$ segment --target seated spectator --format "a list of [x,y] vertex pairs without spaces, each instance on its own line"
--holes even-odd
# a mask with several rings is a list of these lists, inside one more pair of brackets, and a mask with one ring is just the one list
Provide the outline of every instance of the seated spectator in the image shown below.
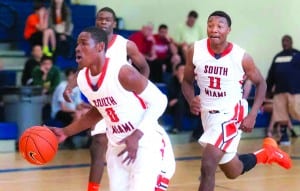
[[[42,47],[43,53],[48,56],[52,56],[56,48],[56,40],[54,31],[50,28],[48,28],[48,18],[49,16],[46,8],[44,4],[40,2],[35,2],[34,5],[34,12],[27,17],[25,25],[24,34],[24,38],[29,41],[29,42],[31,46],[32,47],[37,44],[41,45]],[[50,52],[49,43],[51,44],[51,50]]]
[[43,87],[43,94],[48,94],[52,95],[55,89],[60,82],[60,69],[53,65],[53,61],[51,57],[47,56],[44,55],[41,60],[40,66],[36,66],[33,70],[32,73],[32,77],[33,81],[32,85],[38,85]]
[[[52,97],[51,108],[52,108],[51,117],[56,120],[61,122],[63,126],[69,125],[71,123],[75,120],[79,119],[80,116],[85,113],[90,109],[90,105],[84,103],[81,97],[81,94],[78,87],[74,88],[71,95],[72,102],[67,102],[63,97],[63,93],[68,83],[72,82],[77,70],[75,69],[69,69],[65,70],[66,80],[61,82],[60,83],[56,88],[54,92]],[[73,142],[72,137],[70,137],[64,142],[67,147],[72,149],[76,147],[75,146]]]
[[[0,83],[1,85],[5,83],[5,81],[4,76],[0,75]],[[2,71],[4,67],[3,65],[4,65],[2,60],[0,58],[0,71]]]
[[51,2],[49,10],[49,28],[51,28],[55,31],[57,43],[57,47],[56,54],[59,55],[70,58],[74,55],[75,45],[74,39],[72,37],[73,26],[71,9],[69,8],[64,0],[51,0]]
[[[181,131],[184,124],[183,125],[184,119],[185,117],[189,117],[192,121],[196,121],[196,123],[197,123],[193,129],[198,128],[200,120],[200,117],[192,116],[192,115],[189,110],[189,106],[181,91],[181,85],[183,78],[185,65],[183,64],[177,64],[175,68],[174,74],[173,76],[167,84],[167,91],[168,103],[167,112],[171,114],[173,118],[173,126],[169,131],[172,133],[177,133]],[[194,135],[193,134],[194,138],[199,135],[199,131],[197,134]],[[201,130],[202,126],[201,128],[198,130]]]
[[151,79],[156,82],[164,82],[166,83],[172,74],[175,67],[175,66],[181,62],[181,58],[178,53],[178,50],[172,39],[168,34],[168,29],[167,25],[163,24],[161,24],[158,29],[158,33],[154,35],[155,42],[154,47],[155,52],[157,56],[157,57],[154,62],[155,63],[150,64],[150,79]]
[[144,56],[150,67],[150,75],[149,79],[154,82],[156,82],[156,80],[151,77],[151,65],[155,60],[157,57],[157,56],[154,49],[154,45],[155,41],[153,35],[153,24],[149,23],[144,25],[143,26],[141,30],[134,33],[130,36],[129,35],[129,40],[133,41],[135,43],[139,50]]
[[[0,121],[4,121],[5,117],[4,116],[4,104],[2,95],[0,95]],[[0,87],[4,84],[5,80],[4,78],[3,80],[3,76],[0,76]],[[0,60],[0,71],[3,70],[3,62],[4,61]]]
[[191,10],[188,15],[185,23],[179,25],[175,32],[175,40],[181,54],[184,59],[186,58],[187,51],[190,45],[196,41],[201,39],[202,37],[202,32],[200,26],[201,25],[196,24],[197,18],[198,18],[198,14],[196,11],[192,10]]
[[23,86],[28,85],[32,85],[32,72],[35,67],[40,65],[40,62],[43,55],[42,51],[42,47],[39,45],[34,45],[31,52],[31,56],[25,63],[24,69],[23,69],[21,81]]

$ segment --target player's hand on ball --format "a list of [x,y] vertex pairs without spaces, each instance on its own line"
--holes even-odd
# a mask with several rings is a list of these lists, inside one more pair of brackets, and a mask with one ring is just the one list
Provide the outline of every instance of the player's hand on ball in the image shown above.
[[122,162],[127,164],[128,166],[130,163],[134,163],[136,159],[137,151],[138,147],[138,143],[140,139],[143,135],[143,133],[139,130],[135,130],[132,134],[120,141],[119,144],[124,144],[127,146],[117,155],[120,156],[126,153],[127,151],[127,155]]
[[48,127],[55,135],[56,136],[59,143],[62,143],[68,136],[64,133],[63,128],[52,127]]

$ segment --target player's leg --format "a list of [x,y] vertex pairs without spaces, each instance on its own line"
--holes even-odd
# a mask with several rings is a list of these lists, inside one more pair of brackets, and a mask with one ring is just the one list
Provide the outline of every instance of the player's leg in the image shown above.
[[[257,165],[255,164],[267,164],[276,163],[280,166],[286,169],[292,168],[291,167],[292,163],[290,158],[288,154],[279,149],[277,144],[275,140],[269,137],[264,139],[262,149],[259,150],[253,153],[244,154],[240,155],[234,155],[234,156],[229,162],[225,163],[221,162],[220,167],[222,171],[223,171],[227,178],[233,179],[238,177],[240,175],[252,169]],[[230,153],[226,153],[220,161],[230,159]]]
[[176,164],[173,149],[169,137],[165,131],[165,130],[162,129],[162,134],[163,140],[162,138],[163,143],[162,154],[162,165],[160,175],[158,176],[157,183],[155,190],[156,191],[163,191],[167,190],[169,183],[170,179],[171,179],[175,172]]
[[[125,148],[123,147],[116,147],[108,146],[106,156],[107,165],[107,169],[109,181],[109,190],[112,191],[130,191],[129,187],[132,183],[133,184],[130,180],[131,177],[136,176],[129,169],[133,167],[132,166],[128,166],[125,164],[123,164],[123,160],[127,155],[118,156],[118,154]],[[146,182],[148,181],[146,178],[141,182]],[[144,166],[148,166],[148,163],[147,165]]]
[[162,134],[157,132],[149,132],[148,134],[144,134],[140,141],[142,144],[138,149],[136,160],[132,166],[130,180],[129,178],[130,186],[129,191],[154,191],[157,181],[157,179],[161,171],[162,166],[161,143],[162,138]]
[[[202,154],[201,173],[199,191],[213,191],[215,184],[215,172],[219,164],[225,164],[228,166],[228,170],[225,168],[221,169],[225,171],[224,173],[230,177],[233,177],[241,174],[243,165],[237,160],[232,160],[235,158],[237,150],[241,135],[241,131],[238,127],[246,112],[239,112],[244,111],[248,104],[244,101],[240,101],[235,107],[232,111],[220,112],[222,111],[217,112],[203,111],[201,114],[201,118],[203,123],[204,131],[198,142],[203,145],[204,149]],[[233,173],[231,174],[227,174],[227,171]],[[231,165],[231,163],[236,163],[235,165]]]
[[222,157],[224,153],[218,148],[213,145],[207,143],[203,150],[201,164],[201,171],[199,191],[213,191],[215,186],[215,174],[218,164],[219,161]]
[[99,122],[91,132],[92,140],[90,148],[90,154],[91,160],[89,176],[88,191],[98,191],[100,186],[100,184],[104,170],[105,164],[105,159],[107,147],[107,138],[105,132],[106,127],[105,126],[104,120],[103,120]]

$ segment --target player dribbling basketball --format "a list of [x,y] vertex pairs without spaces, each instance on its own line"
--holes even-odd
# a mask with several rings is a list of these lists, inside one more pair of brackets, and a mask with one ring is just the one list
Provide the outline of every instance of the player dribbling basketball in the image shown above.
[[153,191],[155,187],[162,163],[162,148],[164,143],[163,134],[158,123],[158,118],[165,110],[167,103],[167,98],[157,87],[143,76],[132,66],[128,64],[119,64],[113,63],[124,61],[117,58],[105,59],[105,50],[107,46],[107,40],[106,33],[102,30],[95,27],[89,27],[79,34],[76,50],[76,61],[83,69],[79,73],[77,82],[79,87],[82,92],[94,106],[88,113],[77,121],[64,128],[52,128],[61,142],[67,137],[94,125],[103,118],[106,122],[108,139],[107,164],[111,191]]

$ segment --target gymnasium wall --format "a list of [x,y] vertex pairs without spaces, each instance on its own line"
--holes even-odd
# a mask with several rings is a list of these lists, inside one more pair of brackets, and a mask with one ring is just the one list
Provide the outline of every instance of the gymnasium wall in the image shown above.
[[291,34],[294,40],[294,47],[300,49],[300,31],[299,14],[300,0],[274,0],[270,1],[252,0],[251,1],[245,0],[176,0],[106,0],[73,0],[73,3],[92,4],[97,5],[98,9],[104,6],[109,6],[113,8],[119,16],[124,19],[126,29],[139,29],[145,23],[150,21],[154,23],[156,28],[160,23],[164,23],[168,24],[171,36],[173,34],[176,27],[179,23],[185,22],[187,13],[192,9],[197,10],[200,16],[197,23],[203,27],[203,35],[206,35],[206,21],[209,14],[215,10],[223,10],[230,14],[233,22],[232,29],[229,39],[246,49],[253,57],[257,65],[261,70],[264,76],[266,76],[273,57],[277,52],[281,50],[281,37],[285,34]]

